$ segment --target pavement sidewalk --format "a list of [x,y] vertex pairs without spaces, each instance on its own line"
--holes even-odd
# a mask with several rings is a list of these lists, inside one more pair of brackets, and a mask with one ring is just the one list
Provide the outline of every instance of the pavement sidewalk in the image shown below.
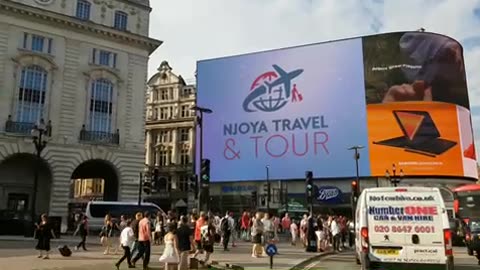
[[[8,269],[23,270],[57,270],[61,269],[68,270],[95,270],[114,269],[114,263],[118,260],[121,255],[103,255],[102,250],[97,246],[86,252],[76,252],[70,257],[60,257],[58,251],[54,250],[50,260],[45,260],[39,259],[32,255],[0,258],[0,265],[8,267]],[[269,257],[255,258],[251,258],[251,243],[242,242],[236,247],[231,249],[225,253],[219,246],[215,250],[210,259],[217,262],[221,265],[229,264],[242,266],[247,270],[253,270],[268,269],[269,265]],[[288,270],[305,261],[321,255],[320,253],[308,253],[298,246],[292,246],[286,243],[281,243],[277,245],[279,255],[274,256],[274,265],[273,269],[280,270]],[[163,250],[163,246],[153,246],[150,266],[152,270],[163,269],[163,266],[158,260]],[[127,269],[125,263],[120,269]],[[203,255],[199,255],[198,258],[203,260]],[[141,266],[141,259],[136,265]],[[52,243],[52,247],[57,246]]]
[[[52,245],[55,244],[55,246],[58,245],[62,244],[71,245],[76,244],[81,241],[79,236],[65,235],[61,235],[61,237],[60,238],[56,238],[51,240]],[[13,241],[26,242],[30,241],[32,242],[37,241],[32,237],[16,236],[4,235],[0,235],[0,241]],[[101,245],[99,237],[95,235],[91,235],[87,237],[87,241],[88,245],[96,245],[100,246]]]

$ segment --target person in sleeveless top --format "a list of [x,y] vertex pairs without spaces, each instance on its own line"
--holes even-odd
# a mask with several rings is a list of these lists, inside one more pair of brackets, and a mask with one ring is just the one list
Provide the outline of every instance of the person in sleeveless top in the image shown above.
[[176,270],[178,266],[179,260],[178,241],[177,237],[175,233],[177,228],[176,223],[168,223],[168,232],[164,238],[165,247],[162,255],[159,259],[160,262],[165,263],[164,270]]

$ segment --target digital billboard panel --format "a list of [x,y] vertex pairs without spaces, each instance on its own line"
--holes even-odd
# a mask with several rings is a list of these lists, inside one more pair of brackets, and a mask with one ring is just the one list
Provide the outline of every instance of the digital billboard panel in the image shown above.
[[[314,172],[315,177],[351,177],[355,175],[355,164],[350,146],[363,145],[359,166],[360,176],[383,176],[392,163],[398,164],[407,175],[436,175],[477,177],[465,163],[465,159],[475,160],[475,155],[464,156],[469,147],[474,152],[473,140],[461,142],[461,138],[473,138],[470,117],[461,46],[454,40],[437,34],[418,32],[404,32],[364,37],[216,59],[198,61],[197,66],[197,105],[213,110],[212,114],[205,115],[203,121],[203,157],[211,160],[211,181],[265,180],[268,165],[271,179],[300,179],[309,170]],[[461,135],[462,131],[470,133],[470,137]],[[461,128],[459,118],[464,123]]]

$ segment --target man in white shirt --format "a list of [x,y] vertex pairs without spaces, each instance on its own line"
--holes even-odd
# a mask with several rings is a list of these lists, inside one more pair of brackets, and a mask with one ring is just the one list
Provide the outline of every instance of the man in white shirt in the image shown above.
[[233,213],[231,212],[227,212],[225,216],[226,217],[223,217],[220,223],[221,231],[223,235],[223,243],[224,251],[228,251],[228,245],[231,235],[234,230],[234,226]]
[[333,250],[336,251],[341,251],[340,244],[341,236],[340,232],[340,228],[338,224],[337,219],[335,216],[332,220],[332,221],[330,226],[333,239]]
[[127,258],[128,268],[134,268],[134,267],[131,261],[131,252],[130,248],[133,244],[135,240],[133,229],[131,227],[131,223],[129,220],[126,227],[122,230],[120,237],[120,243],[124,251],[123,255],[120,259],[115,265],[117,269],[118,270],[121,263]]
[[275,236],[274,229],[274,223],[269,213],[266,213],[263,219],[262,218],[262,222],[264,226],[264,240],[265,244],[268,243],[269,243],[273,240]]

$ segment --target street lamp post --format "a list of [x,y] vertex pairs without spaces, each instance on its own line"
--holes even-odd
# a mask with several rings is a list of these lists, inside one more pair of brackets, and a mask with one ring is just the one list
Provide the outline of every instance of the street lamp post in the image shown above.
[[[357,189],[360,190],[359,168],[359,163],[360,155],[359,150],[364,148],[364,146],[358,145],[348,148],[348,150],[354,150],[354,155],[356,170],[356,177]],[[356,209],[356,203],[357,197],[356,199],[355,194],[352,193],[351,199],[352,209],[352,218],[354,226],[355,229],[356,225],[356,217],[355,213]]]
[[392,176],[387,168],[385,175],[385,176],[387,180],[389,180],[394,187],[397,187],[404,175],[403,169],[400,169],[399,174],[398,176],[396,173],[397,169],[395,164],[392,164]]
[[267,213],[270,213],[270,203],[271,195],[270,188],[271,190],[269,175],[269,165],[268,165],[264,168],[266,168],[266,174],[267,190]]
[[[198,106],[194,106],[190,108],[196,112],[199,112],[199,115],[197,115],[197,124],[199,127],[199,137],[200,135],[199,142],[199,158],[201,162],[203,158],[203,114],[210,114],[213,112],[211,109]],[[203,188],[200,177],[199,176],[198,181],[201,183],[198,183],[198,208],[200,212],[202,209],[202,197],[206,197],[206,199],[205,199],[207,211],[209,210],[209,192],[207,192],[209,188],[210,187]],[[200,173],[197,174],[200,175]]]
[[32,221],[35,222],[36,214],[37,192],[39,179],[41,155],[47,144],[47,140],[46,142],[43,137],[48,135],[46,127],[43,118],[38,125],[35,125],[31,132],[33,139],[33,143],[35,147],[36,153],[36,159],[34,171],[34,182],[32,200],[31,215]]

